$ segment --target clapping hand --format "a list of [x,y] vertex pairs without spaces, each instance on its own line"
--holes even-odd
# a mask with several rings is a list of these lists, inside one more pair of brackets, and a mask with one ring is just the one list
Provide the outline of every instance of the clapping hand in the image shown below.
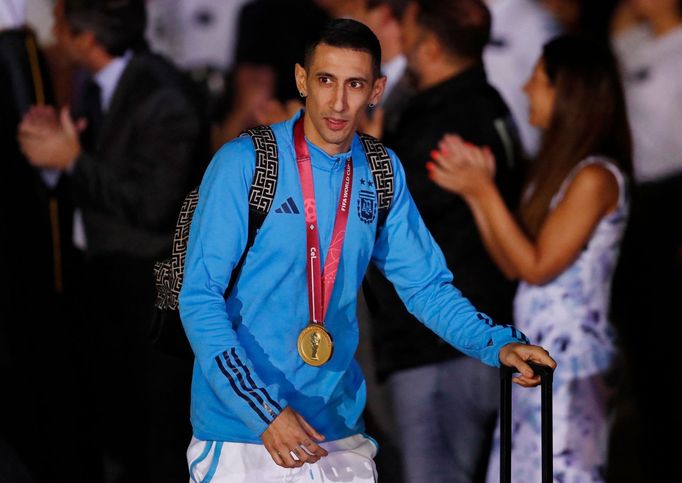
[[475,196],[480,193],[480,189],[488,183],[492,183],[495,173],[495,158],[488,147],[478,147],[463,141],[458,135],[446,134],[439,143],[438,149],[431,152],[432,159],[426,166],[431,180],[443,189],[460,195],[465,198]]
[[81,151],[79,139],[79,133],[86,127],[85,119],[73,120],[67,107],[63,107],[58,115],[54,107],[48,106],[32,106],[25,114],[19,126],[18,139],[22,153],[26,156],[30,164],[37,167],[65,170],[73,164]]

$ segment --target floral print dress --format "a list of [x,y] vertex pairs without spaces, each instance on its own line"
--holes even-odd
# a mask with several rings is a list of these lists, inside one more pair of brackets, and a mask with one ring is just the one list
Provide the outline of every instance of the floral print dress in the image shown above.
[[[624,175],[609,159],[591,156],[576,166],[552,201],[552,209],[560,202],[579,169],[591,164],[602,165],[613,173],[619,184],[619,200],[617,208],[599,222],[586,246],[575,261],[556,278],[544,285],[520,284],[514,302],[515,325],[528,336],[532,343],[544,346],[557,362],[553,387],[553,455],[554,481],[558,483],[603,482],[609,431],[607,408],[609,389],[604,377],[612,366],[616,354],[615,337],[608,319],[611,284],[629,211]],[[539,388],[530,389],[515,387],[513,391],[512,430],[512,482],[517,483],[535,483],[541,481],[541,409]],[[499,482],[499,433],[495,439],[488,472],[488,483]]]

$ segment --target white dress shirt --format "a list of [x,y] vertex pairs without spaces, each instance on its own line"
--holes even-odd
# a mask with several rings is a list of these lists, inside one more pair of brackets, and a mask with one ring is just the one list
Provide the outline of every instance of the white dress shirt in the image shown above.
[[115,91],[121,77],[133,55],[132,51],[127,51],[123,56],[115,58],[93,76],[94,80],[100,88],[102,112],[104,115],[109,108]]
[[[100,89],[100,95],[103,116],[109,108],[111,104],[112,99],[121,77],[133,55],[132,51],[127,51],[123,56],[115,58],[93,76],[93,80],[96,82]],[[74,211],[73,228],[73,242],[76,247],[82,250],[87,249],[87,242],[81,210],[77,209]]]

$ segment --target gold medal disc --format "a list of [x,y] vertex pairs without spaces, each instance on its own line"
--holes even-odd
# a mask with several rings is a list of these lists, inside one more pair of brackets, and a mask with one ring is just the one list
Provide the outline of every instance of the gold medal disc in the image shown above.
[[333,350],[333,343],[330,335],[320,324],[311,324],[302,330],[298,338],[298,351],[302,359],[308,364],[314,366],[320,366],[324,364],[331,358]]

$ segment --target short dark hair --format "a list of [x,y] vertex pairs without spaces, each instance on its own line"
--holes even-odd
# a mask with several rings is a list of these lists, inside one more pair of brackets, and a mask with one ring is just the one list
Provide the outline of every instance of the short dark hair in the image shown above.
[[415,0],[419,8],[417,19],[418,24],[435,35],[444,48],[452,55],[470,60],[478,60],[482,57],[483,51],[490,39],[491,23],[491,15],[486,5],[480,0]]
[[123,55],[127,50],[139,50],[146,45],[144,34],[147,20],[144,0],[65,0],[64,5],[65,16],[71,30],[75,33],[91,31],[97,40],[109,54],[115,57]]
[[350,19],[336,19],[329,22],[310,40],[306,46],[304,60],[304,65],[308,68],[310,64],[314,51],[317,46],[322,44],[334,47],[350,49],[369,53],[372,60],[372,71],[375,79],[381,76],[381,49],[379,41],[370,28],[360,22]]

